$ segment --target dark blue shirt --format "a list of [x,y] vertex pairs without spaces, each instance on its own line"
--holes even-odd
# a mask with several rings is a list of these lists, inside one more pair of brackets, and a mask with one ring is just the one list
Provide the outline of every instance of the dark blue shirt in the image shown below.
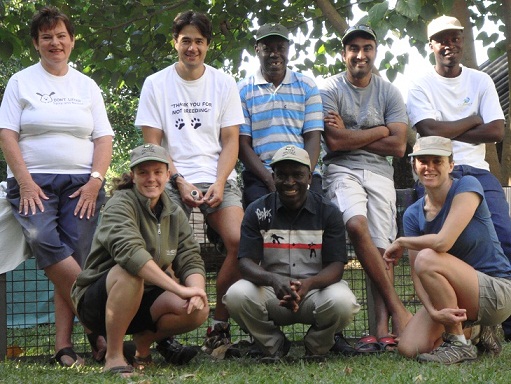
[[511,278],[511,265],[508,259],[504,254],[501,246],[498,240],[488,207],[484,196],[484,192],[481,185],[477,179],[471,176],[465,176],[460,179],[454,179],[443,206],[435,218],[430,221],[426,220],[424,213],[424,196],[404,211],[404,228],[405,236],[420,236],[426,234],[437,234],[441,229],[450,211],[453,199],[457,194],[465,192],[474,192],[483,198],[468,225],[462,232],[448,253],[459,258],[477,270],[490,276]]

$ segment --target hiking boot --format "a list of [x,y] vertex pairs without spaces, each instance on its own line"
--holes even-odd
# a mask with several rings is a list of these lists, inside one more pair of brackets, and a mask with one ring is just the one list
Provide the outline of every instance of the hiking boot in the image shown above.
[[443,343],[437,348],[429,353],[422,353],[417,358],[419,362],[435,362],[448,365],[477,359],[477,348],[469,341],[465,344],[456,339],[455,335],[445,333],[442,335]]
[[479,340],[476,346],[479,352],[484,353],[490,354],[496,356],[500,354],[502,350],[502,346],[498,336],[498,326],[481,326],[481,328],[479,336]]
[[198,349],[193,347],[184,346],[177,341],[173,338],[165,338],[157,343],[156,348],[159,353],[163,356],[166,362],[176,365],[181,365],[186,364],[198,353]]
[[216,323],[214,326],[209,326],[207,330],[207,334],[203,345],[202,350],[208,354],[221,358],[236,357],[241,357],[239,350],[231,343],[230,324],[227,322]]
[[289,352],[291,345],[291,343],[285,336],[284,339],[277,351],[272,355],[267,355],[260,359],[261,363],[270,364],[280,363],[282,358],[286,356]]
[[346,356],[354,356],[360,354],[354,347],[350,345],[348,341],[345,339],[342,333],[336,333],[334,336],[334,344],[330,350],[330,352],[334,354],[338,354]]

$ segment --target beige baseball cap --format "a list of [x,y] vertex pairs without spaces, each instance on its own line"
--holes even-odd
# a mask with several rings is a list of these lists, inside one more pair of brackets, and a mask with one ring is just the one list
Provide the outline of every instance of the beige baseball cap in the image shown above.
[[274,155],[271,161],[270,166],[273,168],[276,163],[287,160],[297,162],[306,166],[310,169],[311,165],[309,155],[307,151],[296,146],[292,145],[286,145],[278,150]]
[[452,143],[450,139],[438,136],[429,136],[418,138],[413,148],[413,152],[409,154],[409,157],[413,157],[425,155],[442,156],[450,156],[453,152]]
[[427,27],[427,36],[431,41],[432,36],[436,35],[436,34],[446,30],[463,30],[464,28],[458,19],[450,16],[443,15],[435,19],[430,22]]
[[150,161],[156,161],[164,163],[168,165],[170,164],[169,157],[166,150],[162,147],[154,144],[145,144],[137,147],[132,150],[130,156],[130,168],[132,168],[139,164],[143,162]]

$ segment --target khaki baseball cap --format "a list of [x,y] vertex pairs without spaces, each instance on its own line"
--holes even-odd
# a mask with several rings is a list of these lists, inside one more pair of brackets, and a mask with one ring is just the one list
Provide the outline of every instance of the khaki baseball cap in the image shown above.
[[154,144],[145,144],[135,148],[131,151],[130,158],[130,168],[132,168],[139,164],[143,162],[150,161],[156,161],[164,163],[168,165],[170,164],[169,157],[166,150],[162,147]]
[[453,151],[452,147],[452,143],[450,139],[438,136],[428,136],[426,137],[422,137],[417,140],[413,148],[413,152],[409,154],[409,157],[415,157],[424,155],[443,156],[448,156],[452,155]]
[[287,160],[289,161],[293,161],[297,162],[306,166],[310,169],[311,168],[310,159],[307,151],[296,146],[292,145],[288,145],[279,149],[274,155],[271,161],[270,166],[273,168],[276,163]]
[[435,19],[430,22],[427,27],[427,34],[429,41],[435,35],[443,31],[448,30],[463,30],[464,28],[458,19],[450,16],[443,15]]
[[283,38],[289,41],[289,32],[287,28],[278,23],[267,23],[260,27],[256,34],[256,42],[266,37],[271,36],[278,36]]

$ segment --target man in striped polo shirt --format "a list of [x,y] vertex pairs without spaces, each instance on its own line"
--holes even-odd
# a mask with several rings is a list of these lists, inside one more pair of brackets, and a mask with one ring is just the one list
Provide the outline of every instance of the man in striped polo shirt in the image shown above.
[[[239,158],[245,167],[242,176],[244,185],[243,202],[245,208],[256,199],[276,190],[269,164],[274,153],[283,146],[292,144],[305,149],[309,154],[313,171],[316,167],[320,151],[320,139],[323,129],[322,101],[317,86],[313,80],[287,68],[290,41],[288,29],[279,24],[273,23],[261,26],[256,35],[255,52],[260,61],[260,68],[253,74],[238,83],[245,121],[240,127],[239,150]],[[314,172],[310,188],[315,192],[322,193],[321,178],[319,172]]]

